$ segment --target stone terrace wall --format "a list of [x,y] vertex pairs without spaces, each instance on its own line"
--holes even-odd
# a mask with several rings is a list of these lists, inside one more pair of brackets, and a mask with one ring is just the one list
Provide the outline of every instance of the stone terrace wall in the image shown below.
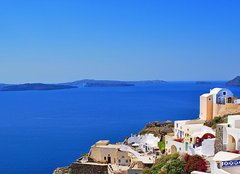
[[71,169],[71,174],[108,174],[108,166],[106,165],[96,165],[88,164],[84,163],[86,164],[78,163],[72,163],[70,167]]
[[222,116],[227,115],[236,114],[240,113],[240,104],[228,103],[227,103],[224,105],[218,104],[217,107],[217,111],[216,116]]

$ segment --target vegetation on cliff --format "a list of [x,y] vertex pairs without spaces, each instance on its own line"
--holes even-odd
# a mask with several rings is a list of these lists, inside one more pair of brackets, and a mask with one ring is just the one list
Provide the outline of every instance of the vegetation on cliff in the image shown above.
[[215,129],[217,125],[217,124],[226,123],[227,123],[228,117],[229,116],[221,116],[223,117],[220,116],[218,117],[214,117],[214,119],[210,120],[206,120],[204,124],[204,125],[213,128],[211,129]]
[[139,133],[141,135],[145,134],[149,134],[150,133],[155,135],[156,136],[163,136],[167,134],[168,133],[173,133],[174,125],[171,121],[161,122],[157,121],[155,122],[151,122],[146,125]]
[[[228,115],[223,115],[225,116],[219,116],[215,117],[211,120],[206,120],[204,124],[204,125],[213,128],[211,129],[215,129],[217,125],[217,124],[226,123],[228,122]],[[234,114],[230,114],[233,115],[240,115],[240,113],[236,113]]]
[[193,171],[198,171],[205,172],[207,169],[207,164],[205,160],[200,156],[198,155],[194,155],[192,156],[187,154],[184,156],[180,156],[179,153],[173,153],[175,154],[167,155],[162,155],[160,159],[157,160],[156,164],[155,164],[150,168],[145,168],[143,172],[143,174],[189,174]]
[[178,153],[176,153],[169,155],[165,155],[161,156],[161,158],[157,160],[156,164],[154,165],[150,168],[145,168],[143,172],[143,174],[178,174],[187,174],[187,172],[185,170],[185,162]]

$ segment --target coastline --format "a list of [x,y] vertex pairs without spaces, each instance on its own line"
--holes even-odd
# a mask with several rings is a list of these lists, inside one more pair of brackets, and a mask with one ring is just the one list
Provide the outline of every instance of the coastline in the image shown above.
[[[78,159],[72,162],[69,166],[61,167],[56,168],[53,172],[53,174],[81,174],[86,173],[88,172],[93,174],[96,170],[100,171],[101,174],[103,174],[108,170],[108,164],[106,163],[97,163],[90,160],[90,162],[86,162],[90,159],[88,159],[89,155],[92,152],[89,152],[89,153],[82,156]],[[166,122],[162,122],[158,121],[152,122],[147,123],[145,127],[141,130],[139,132],[137,135],[131,135],[131,137],[130,138],[136,136],[145,136],[145,135],[154,137],[158,137],[157,143],[166,135],[173,132],[174,125],[171,121],[167,120]],[[125,145],[126,148],[129,148],[126,143],[129,138],[130,137],[127,137],[124,141],[116,143],[118,145]],[[160,149],[158,154],[163,153],[164,153],[164,149]],[[108,140],[99,140],[99,142],[102,141],[110,141]]]

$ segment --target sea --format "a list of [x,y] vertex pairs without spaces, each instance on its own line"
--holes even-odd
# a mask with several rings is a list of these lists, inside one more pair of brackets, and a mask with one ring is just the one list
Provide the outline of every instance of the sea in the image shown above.
[[[107,139],[114,143],[122,141],[133,133],[138,133],[148,122],[157,121],[192,119],[198,118],[199,112],[199,96],[204,93],[215,87],[225,87],[223,82],[202,83],[190,82],[168,82],[160,85],[144,86],[112,87],[93,87],[74,89],[46,91],[38,91],[0,92],[0,173],[9,174],[52,174],[55,168],[62,166],[66,166],[77,159],[82,155],[88,153],[89,149],[96,141],[100,140]],[[240,87],[228,87],[235,95],[240,97]]]

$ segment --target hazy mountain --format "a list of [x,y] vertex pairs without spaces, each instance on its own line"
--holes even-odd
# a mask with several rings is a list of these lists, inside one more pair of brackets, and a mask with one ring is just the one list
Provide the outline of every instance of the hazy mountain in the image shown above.
[[240,86],[240,76],[238,76],[233,79],[227,82],[226,85],[231,86]]

